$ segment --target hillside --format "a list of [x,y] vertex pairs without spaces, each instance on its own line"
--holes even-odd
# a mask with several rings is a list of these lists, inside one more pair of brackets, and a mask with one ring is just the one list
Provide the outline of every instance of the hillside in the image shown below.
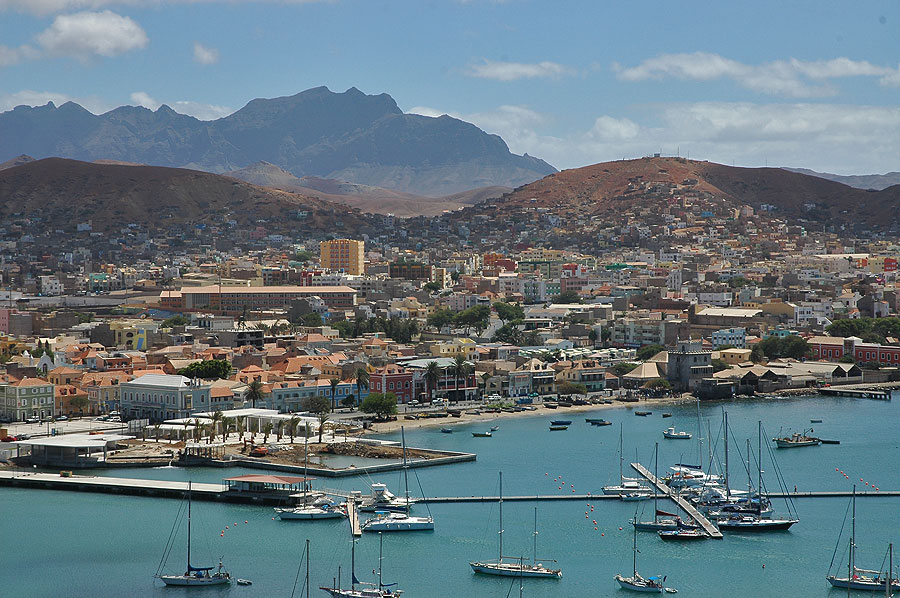
[[512,154],[500,136],[490,135],[471,124],[446,116],[435,118],[403,113],[389,94],[367,95],[354,88],[338,94],[320,86],[289,97],[253,100],[232,115],[213,121],[203,121],[178,113],[165,105],[154,111],[141,107],[123,106],[98,116],[73,103],[35,107],[20,106],[0,114],[0,157],[26,153],[37,158],[57,156],[87,161],[101,160],[195,169],[218,173],[238,170],[260,161],[270,162],[297,177],[314,176],[395,190],[416,195],[437,197],[485,186],[515,187],[538,179],[556,170],[540,159]]
[[490,187],[474,189],[443,197],[427,197],[371,186],[312,176],[296,177],[278,166],[265,162],[259,162],[244,168],[224,174],[253,184],[298,193],[328,201],[342,203],[368,213],[393,214],[398,217],[431,216],[440,214],[446,210],[453,210],[476,204],[489,198],[495,198],[511,190],[505,187]]
[[501,211],[514,213],[518,210],[539,209],[570,220],[591,216],[601,216],[613,222],[623,222],[641,213],[652,214],[655,209],[679,201],[704,206],[713,213],[746,205],[758,210],[766,209],[775,217],[796,222],[803,221],[879,229],[900,225],[900,185],[880,191],[864,191],[824,179],[775,168],[738,168],[680,158],[645,158],[634,160],[608,162],[552,174],[539,181],[521,187],[490,204]]
[[94,231],[113,232],[132,222],[156,229],[164,229],[173,225],[206,223],[211,224],[234,220],[242,227],[260,225],[271,231],[301,231],[342,230],[356,232],[370,223],[369,217],[341,205],[306,196],[256,186],[224,176],[191,170],[159,167],[97,164],[51,157],[0,171],[0,218],[6,220],[15,215],[42,219],[48,229],[73,230],[76,223],[92,220]]
[[900,172],[894,171],[883,174],[857,175],[840,175],[829,173],[824,173],[802,168],[791,168],[783,167],[784,170],[813,176],[844,184],[853,187],[861,189],[870,189],[881,190],[891,186],[900,184]]

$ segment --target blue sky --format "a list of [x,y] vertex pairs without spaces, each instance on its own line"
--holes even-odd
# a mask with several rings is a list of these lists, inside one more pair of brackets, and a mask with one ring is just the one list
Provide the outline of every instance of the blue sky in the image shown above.
[[216,118],[237,110],[253,98],[289,95],[322,84],[337,92],[354,86],[367,93],[390,93],[404,111],[428,115],[451,114],[504,137],[513,152],[539,156],[561,169],[657,152],[744,166],[789,165],[855,175],[900,169],[900,1],[864,2],[733,2],[457,0],[0,0],[0,110],[72,99],[97,114],[125,103],[157,108],[161,102],[202,119]]

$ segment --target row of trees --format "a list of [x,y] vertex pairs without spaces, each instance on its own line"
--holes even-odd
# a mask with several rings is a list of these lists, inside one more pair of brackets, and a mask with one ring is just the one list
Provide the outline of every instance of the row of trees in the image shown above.
[[837,320],[825,328],[831,336],[844,337],[855,336],[860,338],[865,342],[884,343],[888,336],[900,338],[900,317],[888,317],[884,318],[866,318]]
[[419,328],[417,320],[404,318],[392,318],[377,317],[373,318],[357,318],[353,320],[345,320],[333,323],[333,327],[338,330],[342,338],[357,338],[368,333],[380,332],[400,343],[410,343],[419,333]]

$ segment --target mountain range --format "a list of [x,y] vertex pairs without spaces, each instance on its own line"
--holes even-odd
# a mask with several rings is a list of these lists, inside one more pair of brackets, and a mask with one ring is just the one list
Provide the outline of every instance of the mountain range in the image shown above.
[[207,122],[179,113],[164,105],[155,110],[125,105],[98,116],[72,102],[34,107],[21,106],[0,114],[0,157],[27,154],[36,158],[60,157],[86,161],[101,160],[193,169],[216,173],[240,170],[260,161],[274,164],[296,177],[313,176],[394,190],[409,194],[437,197],[488,186],[517,187],[557,171],[538,157],[512,154],[500,136],[488,134],[472,124],[445,115],[436,118],[403,113],[389,94],[367,95],[353,87],[340,94],[320,86],[288,97],[254,100],[227,117]]
[[826,179],[853,187],[863,189],[870,189],[881,190],[896,185],[900,184],[900,172],[894,171],[883,174],[857,175],[840,175],[829,173],[824,173],[802,168],[785,168],[784,169],[790,171]]

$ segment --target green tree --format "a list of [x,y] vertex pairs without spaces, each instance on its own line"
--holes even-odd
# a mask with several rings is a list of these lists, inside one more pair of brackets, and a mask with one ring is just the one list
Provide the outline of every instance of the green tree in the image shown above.
[[563,382],[558,386],[557,390],[558,394],[565,396],[576,394],[587,394],[587,388],[584,384],[568,382]]
[[319,443],[322,443],[322,436],[324,429],[324,424],[328,419],[331,408],[331,403],[325,396],[314,396],[309,398],[305,401],[306,405],[306,410],[317,416],[319,420]]
[[341,320],[330,325],[337,330],[341,338],[356,338],[355,331],[355,327],[354,322],[346,320]]
[[850,363],[854,364],[856,363],[856,359],[851,355],[850,354],[846,354],[839,358],[838,361],[840,363]]
[[428,316],[426,322],[427,326],[431,327],[439,331],[441,330],[446,326],[452,323],[454,319],[454,313],[449,309],[445,308],[441,308],[436,310]]
[[434,400],[434,392],[442,374],[442,370],[437,361],[431,360],[426,365],[425,376],[427,391],[429,395],[429,400]]
[[553,303],[562,304],[578,304],[582,303],[580,295],[576,291],[568,290],[561,293],[553,298]]
[[297,428],[300,422],[300,417],[296,415],[292,415],[288,422],[288,430],[290,438],[290,443],[293,444]]
[[727,363],[720,359],[712,359],[711,363],[714,372],[724,371],[722,370],[730,369],[730,367]]
[[235,418],[223,416],[221,421],[222,431],[222,437],[223,443],[227,442],[227,436],[234,425],[235,421]]
[[214,379],[224,379],[230,376],[232,369],[231,365],[225,360],[205,360],[192,363],[184,368],[178,370],[178,374],[191,378]]
[[263,433],[264,435],[263,444],[267,444],[269,435],[272,433],[274,427],[272,422],[267,422],[263,427]]
[[460,391],[459,384],[460,378],[465,379],[468,375],[472,367],[462,355],[455,355],[453,364],[452,364],[449,369],[455,380],[454,397],[455,402],[460,400]]
[[641,347],[636,353],[636,358],[642,361],[645,361],[651,358],[661,351],[665,350],[664,346],[657,344],[652,344]]
[[211,444],[215,437],[219,428],[219,424],[223,421],[223,415],[221,411],[215,410],[211,417],[211,433],[207,444]]
[[340,402],[341,406],[347,408],[351,409],[356,406],[357,400],[355,395],[351,394],[342,399]]
[[496,330],[491,340],[494,342],[509,344],[520,346],[524,344],[525,335],[518,327],[511,324],[505,324]]
[[251,402],[251,406],[255,409],[257,401],[262,401],[264,397],[263,390],[263,385],[261,381],[257,380],[254,380],[250,382],[246,396],[246,399]]
[[598,334],[596,329],[595,328],[591,328],[588,334],[588,338],[592,345],[595,345],[598,339]]
[[671,390],[671,385],[668,381],[663,378],[657,378],[650,380],[643,384],[642,388],[655,393],[667,392]]
[[312,261],[314,256],[308,251],[304,250],[298,250],[293,256],[295,261],[299,262],[304,263]]
[[356,397],[358,399],[362,397],[362,389],[368,390],[370,385],[370,375],[366,367],[358,367],[355,374],[355,379],[357,391]]
[[443,288],[439,283],[431,281],[424,284],[422,288],[432,293],[439,291]]
[[378,419],[385,419],[397,413],[397,398],[395,394],[391,392],[385,393],[379,393],[370,393],[363,402],[360,408],[362,412],[374,415]]
[[799,359],[807,355],[809,351],[809,347],[806,340],[796,335],[789,335],[784,337],[780,337],[770,336],[765,338],[757,344],[765,356],[770,359],[781,358],[790,358]]
[[612,366],[610,369],[615,375],[621,377],[635,369],[639,364],[634,363],[622,362],[623,363],[618,363]]
[[333,411],[336,406],[336,394],[337,388],[341,382],[338,378],[331,378],[329,381],[331,392],[331,410]]
[[171,328],[178,326],[185,326],[190,324],[190,319],[182,314],[178,314],[170,317],[166,319],[160,324],[160,328],[166,329]]
[[500,301],[493,303],[493,307],[501,321],[505,323],[514,320],[521,320],[525,318],[524,309],[519,305]]
[[477,305],[457,313],[453,318],[453,325],[464,327],[468,336],[469,329],[474,328],[479,331],[484,330],[489,324],[490,320],[491,308],[486,305]]
[[71,407],[79,411],[79,416],[83,416],[84,409],[89,405],[89,400],[87,396],[81,395],[76,395],[71,398],[69,403]]
[[309,312],[311,313],[304,314],[299,318],[303,326],[312,327],[318,327],[323,325],[323,321],[320,315],[314,312]]

